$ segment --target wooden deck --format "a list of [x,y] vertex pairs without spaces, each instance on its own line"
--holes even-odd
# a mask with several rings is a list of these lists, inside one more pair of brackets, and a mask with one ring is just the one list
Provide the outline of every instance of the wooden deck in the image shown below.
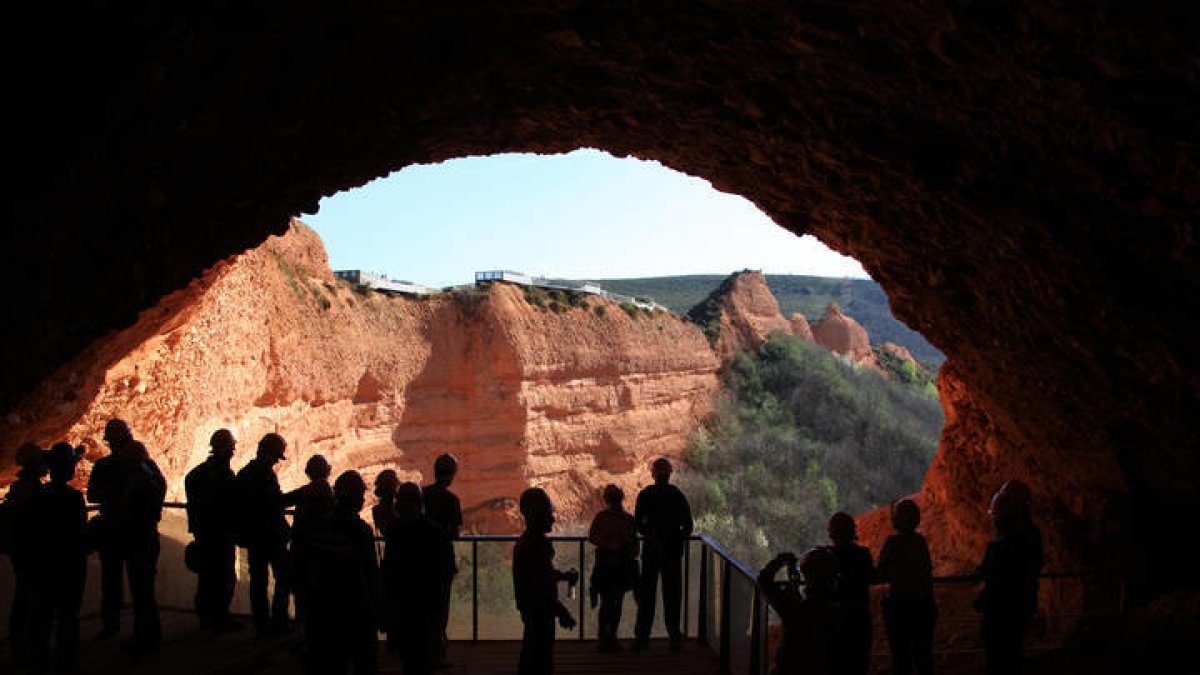
[[[91,618],[82,621],[82,673],[101,675],[136,675],[156,673],[171,675],[299,675],[304,670],[298,637],[264,640],[256,637],[248,622],[243,630],[216,636],[199,629],[194,615],[190,612],[162,610],[163,638],[160,654],[135,660],[120,648],[132,625],[132,616],[125,616],[123,635],[116,640],[97,642],[92,639],[99,631],[99,619]],[[598,653],[595,642],[564,639],[556,643],[556,673],[560,675],[594,675],[618,673],[625,675],[680,673],[699,675],[719,672],[716,653],[704,646],[689,640],[681,653],[671,653],[665,641],[654,641],[646,652],[632,653],[624,643],[625,650],[617,653]],[[451,642],[449,654],[453,667],[438,672],[448,675],[515,675],[520,643],[512,641]],[[399,675],[403,671],[399,663],[380,644],[379,672]],[[4,642],[0,663],[0,673],[21,673],[8,663],[8,645]]]

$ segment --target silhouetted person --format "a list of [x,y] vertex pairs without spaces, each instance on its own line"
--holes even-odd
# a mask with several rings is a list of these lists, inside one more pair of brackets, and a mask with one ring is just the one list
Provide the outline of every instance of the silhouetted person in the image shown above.
[[775,664],[771,675],[832,675],[837,657],[834,652],[841,627],[842,616],[835,597],[838,568],[836,557],[828,548],[810,549],[799,562],[799,569],[804,581],[804,594],[790,584],[782,587],[774,581],[779,569],[785,566],[789,567],[789,576],[797,564],[797,557],[791,552],[782,553],[766,565],[758,576],[757,583],[767,601],[780,618],[782,626],[782,635],[775,656]]
[[334,483],[335,507],[331,516],[313,530],[308,555],[308,579],[313,582],[304,591],[308,607],[305,614],[306,666],[309,673],[323,675],[346,673],[348,665],[355,674],[375,673],[378,645],[377,632],[381,624],[378,604],[380,596],[379,575],[372,530],[358,515],[365,503],[366,483],[357,471],[345,471]]
[[374,484],[374,494],[378,501],[372,508],[372,518],[378,535],[386,537],[391,524],[395,519],[394,502],[400,482],[396,472],[391,469],[386,469],[376,476]]
[[652,463],[651,472],[655,483],[641,490],[637,498],[634,516],[637,528],[644,538],[641,560],[642,566],[637,598],[638,608],[635,630],[635,649],[643,649],[647,646],[655,613],[658,578],[662,577],[664,621],[673,650],[682,648],[682,634],[680,630],[680,616],[682,589],[682,555],[693,529],[693,520],[687,499],[679,489],[669,483],[673,468],[668,458],[660,457]]
[[[50,481],[37,495],[27,515],[33,544],[31,552],[32,572],[36,589],[34,619],[31,625],[31,647],[34,663],[44,669],[52,660],[56,671],[62,673],[74,673],[79,671],[79,616],[86,574],[87,543],[85,539],[86,511],[82,493],[68,484],[74,478],[77,463],[82,454],[82,448],[76,448],[67,443],[56,443],[46,455],[46,463],[50,470]],[[50,649],[51,635],[54,639],[53,660]]]
[[920,509],[912,500],[904,499],[893,503],[891,510],[891,518],[894,531],[885,541],[878,558],[877,573],[879,581],[890,585],[883,599],[884,623],[892,653],[894,675],[907,675],[915,670],[920,675],[929,675],[933,669],[932,651],[933,631],[937,616],[932,584],[932,563],[926,539],[915,530],[920,522]]
[[236,439],[229,429],[219,429],[210,436],[211,454],[205,461],[191,470],[185,478],[187,505],[188,529],[193,535],[196,549],[197,583],[195,598],[195,609],[202,627],[224,630],[234,629],[238,624],[231,619],[229,610],[236,584],[236,545],[235,522],[241,515],[236,511],[235,476],[231,468],[231,461],[236,449]]
[[638,574],[637,557],[637,536],[634,518],[623,507],[624,492],[617,486],[609,483],[604,489],[604,498],[607,508],[596,514],[589,529],[589,541],[597,547],[590,585],[593,608],[598,600],[600,604],[598,626],[600,651],[613,651],[618,648],[617,637],[625,594],[636,586]]
[[[460,537],[463,521],[461,506],[458,497],[449,489],[455,478],[459,467],[458,459],[453,454],[445,453],[436,458],[434,464],[434,483],[423,488],[425,514],[430,521],[442,528],[449,540],[454,541]],[[449,619],[453,577],[458,571],[455,564],[451,579],[442,590],[441,645],[440,665],[450,665],[444,660],[448,643],[446,632]]]
[[[289,529],[284,516],[284,503],[274,466],[285,458],[286,442],[278,433],[267,433],[258,443],[256,457],[248,462],[238,473],[235,480],[235,487],[238,497],[241,543],[247,550],[249,573],[249,594],[255,626],[261,636],[288,630],[288,610],[291,581],[287,548]],[[274,591],[272,599],[268,605],[268,570],[274,579]]]
[[548,675],[553,672],[554,625],[556,620],[564,629],[572,629],[577,623],[567,608],[558,600],[557,586],[560,581],[577,582],[579,573],[573,569],[563,573],[553,566],[554,548],[547,536],[554,524],[554,506],[546,492],[540,488],[529,488],[523,492],[519,500],[519,508],[525,521],[526,528],[514,547],[512,574],[516,602],[523,624],[523,639],[517,675]]
[[333,490],[329,483],[332,467],[323,455],[315,454],[307,460],[304,471],[310,482],[285,494],[283,500],[284,506],[294,506],[289,565],[291,580],[289,584],[295,598],[295,614],[297,623],[303,625],[307,609],[305,593],[309,584],[304,581],[309,575],[307,565],[313,532],[324,525],[325,521],[333,514],[335,503]]
[[423,675],[432,672],[439,659],[442,636],[442,590],[453,577],[454,555],[451,543],[442,529],[423,516],[421,489],[416,483],[407,482],[398,485],[394,493],[394,519],[387,532],[382,575],[385,593],[385,625],[388,648],[401,656],[405,675]]
[[3,511],[3,530],[0,535],[4,549],[9,555],[14,577],[14,590],[9,618],[9,643],[12,659],[15,664],[25,664],[29,662],[30,629],[35,598],[35,588],[32,570],[36,563],[31,558],[28,519],[29,512],[42,487],[42,478],[46,475],[45,452],[34,443],[26,443],[18,448],[15,459],[18,467],[17,478],[10,486],[4,502],[0,507]]
[[871,554],[867,548],[854,543],[857,539],[856,525],[853,517],[843,511],[832,515],[827,524],[827,531],[831,544],[828,548],[838,560],[838,570],[836,599],[843,615],[842,627],[834,646],[834,672],[840,675],[864,675],[868,672],[872,637],[869,587],[874,578],[874,566]]
[[984,643],[989,675],[1010,675],[1022,672],[1025,635],[1037,609],[1038,579],[1043,563],[1041,534],[1031,520],[1031,496],[1027,487],[1019,481],[1009,481],[992,499],[989,511],[996,534],[988,544],[983,561],[976,573],[985,584],[975,604],[983,615],[981,630]]
[[88,500],[99,505],[100,526],[91,526],[102,565],[102,631],[97,639],[111,638],[119,632],[122,602],[122,568],[127,578],[134,609],[133,653],[141,654],[157,651],[162,636],[155,590],[156,567],[160,549],[158,529],[166,487],[165,480],[143,444],[135,440],[128,425],[120,419],[113,419],[105,426],[104,437],[112,452],[93,466],[87,489]]

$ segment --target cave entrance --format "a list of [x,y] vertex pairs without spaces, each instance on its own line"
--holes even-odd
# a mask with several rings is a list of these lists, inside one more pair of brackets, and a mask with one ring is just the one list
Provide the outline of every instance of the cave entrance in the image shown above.
[[[465,480],[470,524],[486,531],[513,527],[495,514],[530,482],[551,489],[571,530],[585,529],[603,483],[614,481],[631,490],[647,482],[647,459],[661,453],[692,460],[685,478],[702,527],[752,564],[764,563],[767,550],[802,549],[824,542],[824,519],[836,509],[861,513],[917,491],[935,451],[942,422],[935,381],[942,354],[891,315],[885,295],[855,260],[831,251],[812,236],[799,237],[779,227],[746,199],[716,191],[706,182],[651,162],[583,149],[559,155],[512,154],[465,158],[409,168],[323,200],[317,212],[300,217],[323,241],[339,287],[311,286],[343,310],[344,302],[373,307],[438,308],[423,329],[431,346],[418,375],[409,381],[361,363],[369,392],[354,399],[360,407],[377,406],[381,398],[402,396],[404,412],[389,418],[396,468],[423,469],[442,451],[471,457]],[[387,457],[364,449],[359,456],[377,471]],[[718,382],[698,384],[686,375],[699,369]],[[365,425],[378,433],[379,415],[367,415]],[[492,309],[476,307],[481,293]]]

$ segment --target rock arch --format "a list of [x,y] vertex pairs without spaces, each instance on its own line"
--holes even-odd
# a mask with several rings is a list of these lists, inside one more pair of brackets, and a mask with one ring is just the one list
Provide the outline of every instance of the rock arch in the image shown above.
[[[0,274],[9,293],[0,408],[7,409],[36,381],[91,341],[218,260],[283,229],[288,216],[314,207],[318,198],[410,164],[501,151],[559,152],[587,146],[654,159],[748,197],[789,230],[812,233],[860,261],[887,290],[896,313],[950,356],[946,386],[961,404],[928,487],[965,549],[980,535],[982,498],[1005,476],[1021,474],[1036,482],[1060,562],[1087,561],[1102,541],[1083,526],[1113,508],[1132,519],[1118,537],[1161,567],[1152,543],[1198,510],[1197,355],[1194,318],[1200,282],[1196,261],[1196,122],[1200,98],[1188,9],[1148,6],[1070,10],[1045,0],[1016,5],[882,2],[859,6],[767,0],[729,5],[630,3],[600,8],[587,3],[528,0],[464,10],[424,3],[376,3],[351,9],[264,1],[251,7],[138,9],[99,5],[61,15],[30,6],[11,18],[17,37],[4,43],[15,97],[8,220],[0,240]],[[1167,565],[1155,578],[1166,587],[1183,584],[1182,569]]]

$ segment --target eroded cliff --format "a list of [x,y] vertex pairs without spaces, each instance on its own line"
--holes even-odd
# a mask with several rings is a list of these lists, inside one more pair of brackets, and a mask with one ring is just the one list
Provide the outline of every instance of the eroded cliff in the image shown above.
[[167,474],[171,498],[182,498],[183,474],[207,455],[207,438],[217,427],[233,428],[241,442],[234,464],[237,468],[252,456],[256,438],[276,430],[289,440],[288,458],[279,471],[284,489],[303,483],[303,462],[314,453],[323,453],[338,471],[354,467],[370,478],[383,468],[395,468],[405,479],[428,480],[434,456],[453,451],[464,463],[456,489],[464,501],[469,529],[511,531],[515,498],[528,484],[545,486],[557,500],[561,517],[568,521],[594,509],[596,486],[613,481],[631,490],[648,481],[645,461],[657,454],[679,456],[697,421],[709,413],[716,390],[718,362],[699,329],[666,313],[632,318],[608,301],[590,297],[588,307],[557,313],[529,306],[520,289],[504,284],[417,300],[359,291],[332,276],[320,238],[296,221],[285,234],[210,268],[196,281],[142,313],[134,326],[100,339],[43,383],[0,423],[0,435],[7,447],[28,439],[45,444],[65,438],[88,448],[84,467],[107,452],[100,441],[103,424],[114,415],[127,419]]

